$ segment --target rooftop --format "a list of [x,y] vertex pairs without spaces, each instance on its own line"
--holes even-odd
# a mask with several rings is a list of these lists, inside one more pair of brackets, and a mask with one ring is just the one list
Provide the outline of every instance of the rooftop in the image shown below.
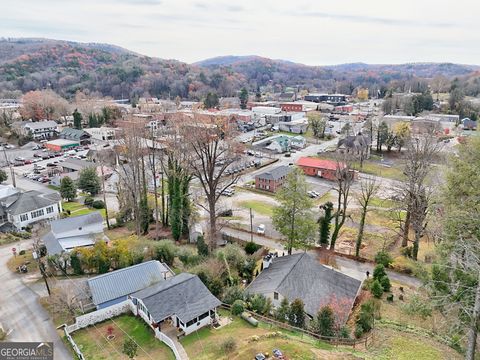
[[65,139],[57,139],[49,141],[46,143],[48,144],[60,146],[69,145],[77,144],[78,146],[78,142],[76,141],[69,140]]
[[297,165],[300,166],[312,167],[322,169],[333,170],[337,170],[337,169],[339,165],[340,164],[335,161],[331,160],[322,159],[307,157],[302,157],[297,161]]
[[282,165],[257,175],[256,176],[256,177],[267,180],[277,180],[285,176],[292,170],[291,167]]

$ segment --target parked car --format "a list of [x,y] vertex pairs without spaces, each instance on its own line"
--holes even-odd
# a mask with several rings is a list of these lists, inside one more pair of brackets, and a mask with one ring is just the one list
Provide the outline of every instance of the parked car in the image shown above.
[[41,165],[35,165],[34,168],[36,170],[45,170],[46,168],[45,166]]
[[32,160],[28,159],[27,158],[24,162],[25,165],[30,164],[32,164]]
[[259,226],[258,224],[257,230],[257,234],[261,235],[265,235],[265,226],[264,224],[260,224]]
[[264,354],[260,353],[256,355],[254,359],[255,360],[266,360],[266,356]]
[[14,161],[13,166],[18,167],[18,166],[22,166],[25,164],[22,162],[15,162]]
[[41,158],[43,155],[39,153],[34,153],[34,155],[33,156],[37,158]]
[[54,163],[47,163],[46,166],[49,167],[53,167],[57,165]]
[[223,190],[221,194],[225,196],[228,196],[229,197],[234,195],[235,191],[232,189],[226,189],[224,190]]
[[21,157],[17,157],[16,156],[15,161],[20,162],[26,161],[25,160],[25,158]]
[[280,359],[278,360],[284,359],[284,356],[282,352],[278,349],[274,349],[272,353],[275,359]]
[[308,196],[311,198],[315,198],[317,197],[315,193],[311,191],[307,191]]

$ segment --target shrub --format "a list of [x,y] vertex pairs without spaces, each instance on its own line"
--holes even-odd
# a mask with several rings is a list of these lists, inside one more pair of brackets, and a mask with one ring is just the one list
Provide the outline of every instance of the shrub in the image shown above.
[[315,327],[315,332],[320,335],[324,336],[328,336],[330,337],[334,336],[335,316],[334,312],[331,307],[327,305],[322,307],[319,311],[317,315]]
[[123,344],[123,353],[124,353],[131,359],[132,359],[136,356],[138,347],[137,343],[132,339],[128,338],[126,338]]
[[350,337],[350,329],[346,326],[342,326],[339,331],[339,336],[340,338],[349,339]]
[[244,298],[244,292],[242,288],[238,286],[233,286],[226,288],[223,295],[223,302],[227,304],[232,304],[237,300],[243,300]]
[[432,314],[432,308],[430,304],[422,299],[417,295],[413,295],[408,303],[401,305],[402,311],[409,315],[415,315],[419,316],[423,319],[429,318]]
[[25,250],[21,250],[19,253],[19,255],[25,255],[26,251]]
[[88,206],[92,206],[93,202],[95,201],[93,197],[88,196],[86,197],[85,197],[84,201],[84,205]]
[[380,283],[382,287],[385,292],[389,292],[391,288],[391,284],[388,276],[385,276],[380,279]]
[[262,247],[261,246],[255,243],[250,241],[251,242],[247,242],[247,243],[245,246],[245,251],[248,255],[252,255],[253,254]]
[[405,247],[401,249],[401,255],[405,256],[406,257],[411,258],[412,256],[413,248],[411,247]]
[[356,325],[354,334],[356,338],[360,338],[364,333],[365,331],[362,326],[361,324],[357,323]]
[[200,256],[191,248],[187,247],[183,247],[179,249],[178,253],[178,257],[183,264],[184,266],[197,265],[200,261]]
[[393,302],[394,298],[394,295],[393,294],[389,294],[386,299],[388,302]]
[[156,255],[155,256],[156,260],[158,260],[165,263],[170,266],[172,265],[176,254],[176,248],[173,242],[169,240],[163,240],[159,241],[155,248]]
[[383,251],[379,251],[375,256],[375,261],[377,264],[381,264],[386,268],[387,268],[392,264],[393,260],[393,259],[389,253],[385,251],[381,250]]
[[235,244],[228,244],[223,248],[217,250],[216,255],[218,259],[222,261],[226,260],[231,267],[240,271],[242,271],[243,266],[246,260],[246,256],[244,250],[239,245]]
[[100,200],[96,200],[92,202],[91,206],[96,209],[103,209],[105,208],[105,204],[104,201]]
[[264,295],[260,294],[256,294],[254,295],[248,299],[248,303],[249,310],[250,310],[259,314],[263,314],[266,312],[265,309],[267,301],[266,297]]
[[384,265],[380,264],[379,264],[374,268],[373,275],[373,279],[376,280],[380,280],[382,277],[387,276]]
[[222,351],[226,354],[230,354],[230,353],[234,352],[237,346],[236,340],[232,337],[229,337],[222,342],[221,347]]
[[244,301],[239,299],[240,300],[235,300],[233,304],[232,303],[231,313],[234,315],[240,315],[245,309],[245,305]]
[[288,316],[289,321],[290,325],[295,326],[300,328],[304,328],[305,326],[305,314],[303,301],[299,299],[295,299],[291,304],[290,306],[290,310]]
[[204,256],[208,256],[209,252],[208,245],[206,244],[203,236],[198,236],[196,246],[197,244],[197,250],[199,255]]
[[369,300],[361,305],[356,321],[356,326],[355,335],[357,338],[357,331],[360,327],[362,331],[362,334],[371,330],[373,326],[375,313],[375,308],[376,306],[373,300]]
[[373,282],[370,290],[372,294],[375,298],[381,298],[383,294],[384,291],[382,286],[378,279],[373,281],[375,282]]
[[283,298],[281,302],[279,307],[275,310],[275,316],[276,320],[283,322],[284,322],[287,320],[290,309],[288,300],[285,298]]

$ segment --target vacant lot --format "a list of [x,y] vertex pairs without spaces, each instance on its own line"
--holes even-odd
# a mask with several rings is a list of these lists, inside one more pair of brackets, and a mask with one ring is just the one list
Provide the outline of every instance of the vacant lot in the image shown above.
[[[136,359],[175,359],[172,351],[164,344],[159,340],[155,338],[153,332],[142,320],[130,315],[124,315],[114,319],[114,321],[110,320],[85,329],[80,330],[72,334],[74,340],[80,348],[86,359],[105,360],[129,359],[122,351],[124,341],[127,336],[125,332],[139,344]],[[108,332],[109,327],[113,328],[113,334],[115,338],[111,340],[107,340]]]

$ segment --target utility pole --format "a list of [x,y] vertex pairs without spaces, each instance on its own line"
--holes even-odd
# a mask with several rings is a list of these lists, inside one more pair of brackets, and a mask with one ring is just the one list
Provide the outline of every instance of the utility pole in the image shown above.
[[12,180],[12,184],[15,188],[16,186],[16,180],[14,171],[12,165],[9,161],[6,152],[4,145],[3,147],[3,151],[5,159],[6,162],[9,167]]
[[252,208],[250,208],[250,241],[253,242],[253,219]]
[[40,253],[38,245],[36,241],[34,241],[33,246],[33,252],[34,250],[33,256],[37,262],[40,271],[43,279],[49,296],[51,295],[51,291],[49,286],[48,283],[47,276],[45,271],[45,267],[44,263],[40,260]]

